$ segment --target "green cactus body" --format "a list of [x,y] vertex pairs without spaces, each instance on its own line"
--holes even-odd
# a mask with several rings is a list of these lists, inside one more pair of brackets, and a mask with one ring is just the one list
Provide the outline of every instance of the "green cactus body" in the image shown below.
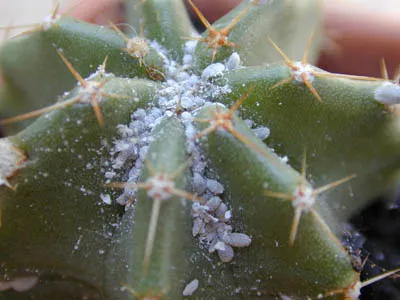
[[[0,139],[0,292],[7,299],[215,299],[309,299],[357,299],[361,288],[375,280],[360,282],[359,273],[352,267],[352,258],[341,244],[343,226],[351,215],[367,205],[373,197],[391,189],[400,165],[400,118],[388,108],[400,102],[398,86],[388,80],[331,74],[307,64],[304,48],[313,62],[318,52],[320,10],[317,1],[246,1],[215,24],[205,24],[208,30],[201,36],[191,37],[192,28],[182,2],[175,0],[127,1],[128,18],[138,34],[131,36],[110,23],[110,29],[88,24],[65,17],[56,18],[51,24],[5,43],[0,50],[0,64],[5,83],[0,87],[0,113],[5,117],[35,110],[31,113],[0,121],[9,136]],[[23,125],[15,121],[26,121],[38,116],[34,122],[14,135]],[[311,28],[315,28],[316,42],[306,42]],[[276,45],[296,59],[303,57],[301,62],[291,61]],[[284,63],[277,62],[279,55],[284,55]],[[272,31],[277,25],[282,33]]]

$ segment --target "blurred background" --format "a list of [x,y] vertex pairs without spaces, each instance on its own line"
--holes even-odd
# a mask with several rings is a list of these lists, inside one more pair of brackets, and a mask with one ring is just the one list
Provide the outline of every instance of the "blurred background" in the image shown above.
[[[0,0],[0,26],[10,25],[27,24],[40,22],[47,14],[51,11],[53,4],[52,0],[36,0],[32,1],[26,0]],[[4,31],[0,31],[0,42],[4,37]],[[14,35],[17,31],[13,31]]]
[[[321,0],[324,12],[323,16],[325,33],[324,46],[318,65],[325,70],[333,72],[380,77],[381,73],[379,65],[379,60],[384,57],[387,63],[390,77],[395,78],[396,68],[400,61],[400,0]],[[11,25],[28,24],[40,22],[52,9],[54,5],[52,0],[0,0],[0,25]],[[109,15],[110,9],[105,10],[106,3],[117,3],[119,0],[61,0],[61,7],[73,7],[67,11],[77,17],[96,21],[95,13],[104,12]],[[196,5],[207,15],[211,22],[216,20],[223,13],[238,4],[242,0],[197,0]],[[0,30],[0,42],[4,39],[4,31]],[[13,31],[11,35],[15,35],[18,31]],[[120,11],[115,8],[114,13]]]

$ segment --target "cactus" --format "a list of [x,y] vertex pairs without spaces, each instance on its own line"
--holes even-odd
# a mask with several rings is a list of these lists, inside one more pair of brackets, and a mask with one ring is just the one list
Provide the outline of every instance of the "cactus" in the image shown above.
[[320,8],[317,0],[297,1],[245,1],[214,24],[209,24],[200,11],[188,0],[207,29],[201,36],[194,32],[182,1],[172,0],[126,1],[128,27],[112,24],[107,28],[89,24],[53,12],[44,24],[3,44],[0,50],[0,63],[3,81],[0,91],[1,126],[8,136],[0,140],[0,292],[6,299],[211,299],[260,297],[266,299],[357,299],[365,286],[395,274],[397,269],[362,282],[354,263],[353,250],[342,246],[342,239],[349,218],[371,202],[374,197],[394,188],[400,164],[400,119],[394,108],[400,101],[400,86],[392,80],[329,73],[312,65],[321,49]]

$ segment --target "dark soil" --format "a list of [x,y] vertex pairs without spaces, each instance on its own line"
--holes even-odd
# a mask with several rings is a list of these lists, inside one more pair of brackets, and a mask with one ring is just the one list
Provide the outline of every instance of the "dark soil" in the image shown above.
[[[381,199],[377,199],[373,204],[366,208],[358,215],[352,218],[351,222],[355,229],[359,234],[353,235],[353,249],[361,247],[360,260],[361,261],[368,257],[361,274],[361,282],[380,274],[386,270],[389,271],[400,267],[400,198],[395,205],[390,205],[385,201]],[[365,300],[383,300],[400,300],[400,279],[395,280],[388,278],[361,289],[363,290],[360,299]]]

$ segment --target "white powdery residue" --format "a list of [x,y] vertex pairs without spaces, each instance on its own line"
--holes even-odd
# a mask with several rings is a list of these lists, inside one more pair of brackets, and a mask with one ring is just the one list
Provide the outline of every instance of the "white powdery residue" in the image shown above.
[[115,142],[116,144],[114,149],[114,153],[118,153],[117,157],[114,160],[112,165],[113,169],[120,169],[124,165],[127,160],[136,158],[138,153],[136,145],[132,143],[129,143],[129,141],[120,140]]
[[182,293],[183,296],[189,296],[193,295],[193,293],[197,290],[199,285],[199,282],[196,278],[189,283],[187,284]]
[[[152,141],[151,131],[164,117],[175,115],[180,118],[185,127],[186,143],[186,151],[191,157],[191,169],[195,177],[193,182],[197,193],[203,193],[204,199],[210,199],[214,196],[223,193],[223,187],[218,182],[210,181],[204,176],[206,164],[195,141],[197,131],[193,123],[193,112],[211,103],[207,99],[215,99],[224,94],[231,93],[231,88],[227,81],[217,86],[208,80],[213,77],[223,75],[226,66],[220,63],[212,64],[203,71],[201,76],[191,73],[190,70],[197,41],[189,41],[185,44],[183,62],[179,63],[168,58],[169,54],[161,45],[154,41],[149,44],[163,57],[166,79],[162,84],[155,97],[156,105],[138,109],[131,114],[131,121],[129,125],[118,125],[119,138],[114,141],[114,146],[111,151],[112,159],[104,169],[106,181],[110,182],[117,174],[117,170],[122,170],[127,177],[126,182],[137,183],[143,166],[148,147]],[[222,204],[214,213],[223,214],[219,217],[208,215],[198,221],[199,227],[193,231],[197,233],[204,231],[204,218],[209,221],[228,222],[232,216],[226,205]],[[119,203],[125,205],[132,202],[136,195],[136,188],[126,185],[122,194],[115,200]],[[227,68],[232,71],[240,66],[240,56],[235,52],[227,62]],[[123,170],[128,162],[134,161],[134,166],[129,171]]]
[[361,296],[362,283],[359,281],[349,289],[345,294],[345,298],[350,300],[354,300],[359,299],[360,294]]
[[311,65],[307,64],[304,65],[301,61],[295,63],[294,65],[296,69],[291,69],[290,71],[294,78],[297,82],[304,83],[305,79],[304,80],[303,76],[311,83],[314,81],[315,77],[313,72],[314,72]]
[[192,114],[188,112],[183,112],[181,115],[181,119],[184,123],[187,122],[192,122],[193,118]]
[[[114,146],[111,151],[112,158],[110,164],[112,168],[111,170],[105,170],[106,181],[109,182],[116,174],[115,170],[121,169],[126,165],[127,161],[134,161],[134,165],[129,172],[127,182],[136,183],[139,177],[149,145],[152,139],[151,136],[151,132],[154,127],[161,119],[164,113],[161,109],[154,107],[153,108],[143,109],[138,109],[131,114],[131,121],[128,126],[126,125],[118,125],[117,127],[120,138],[114,142]],[[122,205],[126,205],[131,200],[135,197],[136,189],[127,186],[119,197],[117,197],[116,202]]]
[[390,82],[384,82],[381,86],[376,89],[374,95],[375,100],[383,104],[391,105],[396,104],[400,104],[400,85],[394,84]]
[[96,72],[92,73],[84,79],[86,80],[84,81],[89,81],[99,79],[103,79],[103,80],[107,78],[108,79],[113,78],[115,77],[113,73],[107,73],[105,70],[103,65],[99,65],[97,68]]
[[201,97],[189,95],[183,95],[181,98],[181,106],[186,110],[192,110],[203,106],[205,102],[205,100]]
[[[192,208],[193,225],[192,232],[193,236],[199,236],[200,244],[205,245],[208,249],[209,253],[217,252],[220,260],[223,262],[230,262],[234,257],[234,252],[233,247],[245,247],[249,246],[251,242],[251,238],[247,235],[243,233],[233,233],[230,223],[232,217],[232,213],[220,197],[216,196],[206,197],[207,192],[213,194],[208,190],[199,195],[204,199],[209,197],[209,200],[203,205],[197,202],[193,203]],[[213,189],[218,186],[218,192],[223,191],[223,186],[215,180],[201,178],[195,173],[197,179],[193,178],[193,182],[202,180],[213,183],[205,186],[209,186]],[[196,189],[196,184],[194,184],[194,189]],[[200,190],[203,190],[202,185]]]
[[165,64],[168,64],[168,51],[161,45],[155,40],[151,40],[153,41],[150,41],[150,45],[160,56],[163,59]]
[[181,91],[181,87],[175,82],[171,80],[173,82],[168,82],[163,85],[162,89],[159,90],[158,103],[159,107],[164,110],[167,109],[176,108],[177,105],[182,93]]
[[112,171],[107,171],[109,172],[105,172],[105,176],[107,179],[111,179],[116,176],[116,172]]
[[79,189],[82,193],[84,196],[88,196],[93,195],[93,191],[86,189],[83,185],[79,187]]
[[201,174],[205,173],[206,163],[202,158],[201,154],[194,152],[192,164],[192,171]]
[[192,74],[188,79],[183,82],[182,83],[184,88],[186,89],[190,88],[195,91],[196,91],[197,88],[203,84],[199,76]]
[[54,17],[53,14],[45,17],[42,24],[44,32],[50,29],[54,26],[55,26],[57,21],[60,19],[60,15],[58,14],[57,13]]
[[231,71],[239,68],[240,66],[241,61],[240,57],[238,53],[234,52],[235,53],[232,53],[228,60],[226,64],[225,63],[226,70]]
[[80,86],[79,85],[77,98],[78,98],[80,103],[84,103],[89,104],[94,100],[95,100],[100,103],[101,102],[102,102],[104,98],[104,94],[101,90],[101,82],[93,81],[85,81],[87,84],[84,86]]
[[311,187],[303,185],[299,185],[295,190],[293,193],[293,199],[292,204],[294,208],[299,208],[305,211],[309,211],[311,209],[315,202],[316,198],[314,191]]
[[188,80],[192,77],[191,76],[190,74],[186,72],[181,70],[181,71],[176,74],[176,80],[179,82],[183,82]]
[[218,97],[225,94],[230,94],[232,91],[231,86],[227,84],[223,85],[225,86],[216,87],[210,90],[209,94],[210,94],[212,98]]
[[136,160],[134,164],[134,167],[130,169],[128,174],[128,178],[127,182],[135,182],[135,180],[139,178],[141,169],[144,165],[144,160],[143,160],[139,158],[139,159]]
[[180,70],[180,66],[177,65],[176,62],[172,61],[170,63],[166,65],[167,77],[168,80],[176,80],[177,76],[179,73],[181,69]]
[[184,66],[188,66],[192,64],[193,60],[193,56],[190,54],[185,54],[183,57],[183,62]]
[[76,252],[78,250],[83,237],[84,236],[80,235],[74,245],[72,253],[73,251],[73,253]]
[[245,122],[244,123],[250,128],[252,128],[254,124],[254,122],[252,120],[248,119],[247,119],[243,121]]
[[141,120],[141,121],[145,120],[146,115],[146,111],[143,109],[138,109],[132,113],[131,118],[134,120]]
[[170,110],[174,111],[179,105],[181,109],[189,112],[195,109],[204,106],[205,100],[201,92],[205,89],[204,84],[197,76],[193,75],[189,75],[188,73],[182,71],[177,73],[173,79],[169,79],[163,86],[159,93],[158,103],[160,108],[164,110]]
[[22,163],[26,158],[22,151],[18,149],[7,139],[0,139],[0,185],[5,185],[9,187],[9,188],[13,188],[9,183],[7,179],[13,175],[15,171],[16,171],[20,168]]
[[149,197],[153,199],[167,200],[174,195],[170,192],[175,189],[175,182],[163,173],[156,173],[147,179],[146,182],[150,187],[147,191],[148,198]]
[[197,132],[196,129],[193,124],[189,121],[186,126],[185,128],[185,132],[186,138],[190,141],[194,141]]
[[186,142],[185,144],[187,153],[192,156],[192,166],[196,161],[194,158],[196,154],[196,147],[195,143],[196,129],[193,123],[193,117],[191,113],[187,112],[183,112],[181,115],[181,119],[185,127]]
[[129,140],[117,140],[119,141],[115,141],[114,150],[117,154],[119,152],[124,152],[132,148],[133,145],[132,144]]
[[[185,54],[194,54],[196,46],[197,46],[198,41],[196,40],[190,40],[185,43],[184,48]],[[192,35],[199,36],[197,33],[198,32],[193,32]]]
[[282,162],[287,163],[288,163],[289,159],[288,156],[283,156],[285,157],[279,157]]
[[129,124],[129,128],[133,131],[133,135],[136,136],[138,136],[144,133],[146,129],[146,125],[145,121],[139,120],[134,120]]
[[143,161],[144,161],[149,148],[149,146],[144,146],[140,148],[139,153],[139,158]]
[[202,219],[205,224],[211,223],[215,223],[219,221],[218,219],[209,213],[210,209],[207,205],[202,205],[198,202],[194,202],[192,206],[192,215],[194,218],[198,218]]
[[144,120],[144,123],[146,127],[148,130],[152,130],[161,120],[163,116],[164,113],[160,108],[154,107],[150,109]]

